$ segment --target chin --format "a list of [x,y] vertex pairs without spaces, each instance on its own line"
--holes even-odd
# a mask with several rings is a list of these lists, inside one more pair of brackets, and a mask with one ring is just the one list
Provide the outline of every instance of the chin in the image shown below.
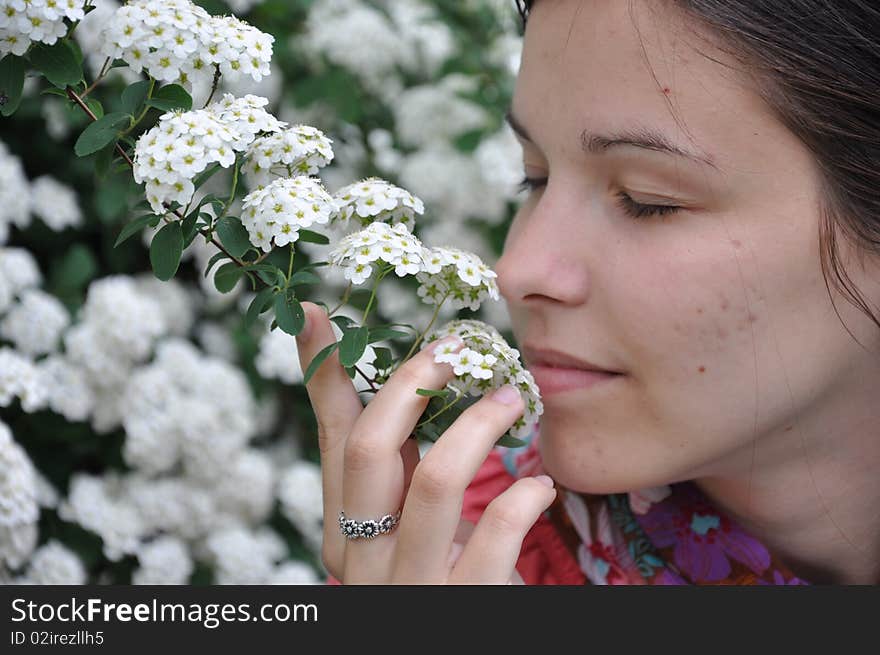
[[574,492],[589,494],[600,494],[623,493],[662,484],[656,480],[657,470],[646,470],[632,453],[624,455],[607,448],[600,438],[589,434],[583,426],[579,429],[560,425],[558,429],[553,424],[542,421],[538,446],[544,469],[558,484]]

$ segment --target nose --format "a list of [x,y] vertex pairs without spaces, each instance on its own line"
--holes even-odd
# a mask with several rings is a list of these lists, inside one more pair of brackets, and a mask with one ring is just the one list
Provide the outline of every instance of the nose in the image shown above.
[[495,266],[499,291],[511,308],[524,303],[547,302],[575,305],[586,302],[591,279],[589,271],[589,248],[585,242],[584,226],[587,220],[582,206],[547,186],[537,202],[528,201],[521,207],[510,228],[504,246],[502,255]]

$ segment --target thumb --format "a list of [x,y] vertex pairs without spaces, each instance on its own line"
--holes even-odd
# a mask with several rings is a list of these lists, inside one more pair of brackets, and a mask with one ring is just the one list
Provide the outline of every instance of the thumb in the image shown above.
[[[309,397],[318,422],[320,435],[323,441],[345,440],[363,409],[363,404],[351,380],[339,361],[338,348],[322,362],[306,386]],[[307,324],[296,338],[301,369],[305,372],[315,357],[321,350],[337,341],[332,324],[323,308],[311,302],[301,302]],[[322,451],[336,444],[330,443],[321,443]]]

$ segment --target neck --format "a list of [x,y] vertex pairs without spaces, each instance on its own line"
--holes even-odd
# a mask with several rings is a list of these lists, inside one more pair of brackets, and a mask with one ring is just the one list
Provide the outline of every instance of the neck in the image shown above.
[[851,403],[840,411],[827,413],[835,420],[801,420],[770,435],[763,435],[740,452],[716,466],[717,471],[694,480],[703,493],[781,560],[799,577],[815,584],[878,584],[880,577],[880,488],[877,482],[877,471],[880,466],[880,414],[874,401],[861,405],[864,411],[858,411]]

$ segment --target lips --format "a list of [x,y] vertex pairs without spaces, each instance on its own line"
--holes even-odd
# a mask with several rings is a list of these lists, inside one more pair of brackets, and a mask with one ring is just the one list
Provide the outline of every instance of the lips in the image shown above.
[[579,359],[556,350],[524,345],[522,349],[523,355],[543,397],[552,394],[578,389],[584,389],[623,378],[622,372],[609,369],[585,360]]
[[535,367],[565,369],[576,369],[582,371],[590,371],[609,374],[619,374],[623,372],[574,357],[563,352],[548,348],[541,348],[529,345],[523,345],[522,351],[529,368]]

